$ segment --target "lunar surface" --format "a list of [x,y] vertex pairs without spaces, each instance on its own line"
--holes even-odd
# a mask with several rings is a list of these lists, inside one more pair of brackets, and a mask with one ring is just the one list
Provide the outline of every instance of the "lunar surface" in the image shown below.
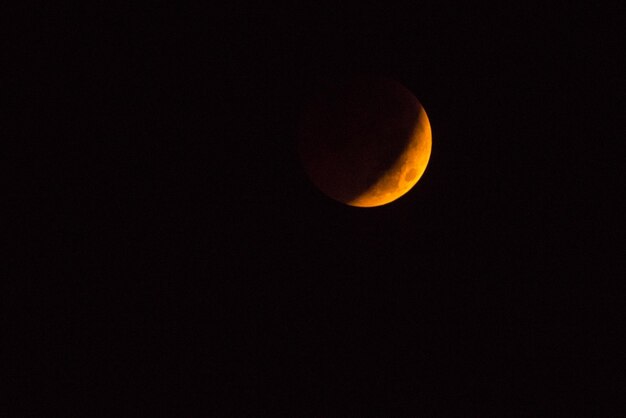
[[412,93],[398,82],[383,78],[362,77],[321,93],[303,111],[298,134],[298,149],[303,166],[309,178],[318,189],[331,198],[351,206],[366,207],[380,206],[392,202],[408,192],[418,181],[424,173],[430,157],[432,144],[431,127],[424,108]]

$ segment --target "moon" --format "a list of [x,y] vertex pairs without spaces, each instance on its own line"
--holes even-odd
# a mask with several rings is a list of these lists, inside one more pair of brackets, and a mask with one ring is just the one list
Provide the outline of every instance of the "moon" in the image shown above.
[[314,185],[327,196],[345,204],[358,207],[372,207],[384,205],[394,201],[407,193],[423,175],[429,162],[432,146],[432,135],[429,119],[422,105],[410,91],[397,81],[380,77],[360,77],[322,92],[307,105],[302,113],[298,131],[298,152],[305,172]]

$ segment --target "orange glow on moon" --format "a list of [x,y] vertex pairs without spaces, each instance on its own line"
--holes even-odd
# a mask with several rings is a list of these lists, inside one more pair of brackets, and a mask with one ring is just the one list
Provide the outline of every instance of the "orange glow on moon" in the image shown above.
[[426,169],[430,157],[432,146],[432,136],[430,124],[425,111],[420,104],[419,115],[408,146],[395,163],[375,184],[357,197],[345,203],[359,207],[371,207],[384,205],[392,202],[405,194],[419,181]]
[[328,196],[347,205],[359,207],[374,207],[391,203],[407,193],[422,177],[429,161],[432,147],[432,135],[429,119],[423,107],[411,92],[395,81],[384,79],[361,79],[320,98],[305,111],[301,122],[299,150],[302,162],[309,178],[318,189]]

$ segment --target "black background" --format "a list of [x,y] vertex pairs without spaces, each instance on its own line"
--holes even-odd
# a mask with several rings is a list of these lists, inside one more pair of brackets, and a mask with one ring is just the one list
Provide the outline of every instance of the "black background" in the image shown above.
[[[4,297],[6,305],[17,308],[7,331],[12,405],[28,412],[43,404],[52,415],[105,415],[238,416],[554,416],[576,407],[581,416],[604,416],[617,407],[626,387],[616,365],[619,322],[618,226],[618,147],[624,132],[616,126],[623,113],[618,37],[617,10],[569,6],[553,9],[506,3],[496,7],[413,3],[411,7],[389,5],[265,7],[189,5],[137,7],[130,5],[22,6],[5,45],[19,58],[9,60],[8,94],[18,123],[8,136],[21,146],[8,162],[8,224],[19,231],[6,260],[24,276]],[[394,203],[371,209],[350,208],[326,198],[308,182],[296,158],[294,141],[299,111],[310,96],[331,83],[366,72],[398,79],[418,97],[428,113],[433,131],[433,150],[427,170],[413,190]]]

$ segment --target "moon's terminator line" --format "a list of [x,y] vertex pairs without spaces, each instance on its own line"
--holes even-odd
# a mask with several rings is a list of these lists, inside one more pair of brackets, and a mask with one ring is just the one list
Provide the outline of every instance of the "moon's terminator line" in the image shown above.
[[329,197],[351,206],[366,207],[380,206],[394,201],[409,191],[423,175],[431,155],[432,139],[430,124],[424,108],[411,92],[398,82],[382,78],[361,78],[319,95],[303,112],[299,133],[299,152],[304,168],[314,185]]

